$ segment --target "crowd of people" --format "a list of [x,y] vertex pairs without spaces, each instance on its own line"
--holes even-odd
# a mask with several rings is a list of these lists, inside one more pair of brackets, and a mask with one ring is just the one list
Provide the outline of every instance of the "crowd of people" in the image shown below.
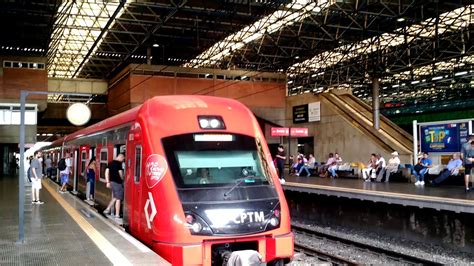
[[[327,160],[324,162],[318,163],[312,153],[307,156],[299,152],[296,156],[290,155],[288,159],[289,164],[289,175],[300,176],[317,176],[322,177],[337,178],[339,170],[349,170],[343,168],[343,160],[341,156],[337,153],[329,153]],[[470,190],[469,183],[472,166],[474,162],[474,134],[468,137],[467,142],[463,144],[461,152],[452,154],[452,157],[444,169],[437,174],[436,178],[427,183],[436,187],[451,176],[459,175],[460,170],[464,167],[464,182],[466,191]],[[393,151],[390,158],[387,162],[380,153],[372,153],[367,163],[362,166],[362,177],[365,182],[389,182],[391,176],[396,173],[401,169],[401,163],[398,151]],[[403,167],[409,168],[409,173],[415,177],[416,181],[414,185],[418,187],[425,187],[425,176],[433,166],[432,160],[426,151],[418,156],[418,163],[414,165],[406,164]],[[283,145],[279,145],[277,154],[275,160],[275,165],[278,170],[281,183],[285,184],[284,173],[284,168],[287,158]]]

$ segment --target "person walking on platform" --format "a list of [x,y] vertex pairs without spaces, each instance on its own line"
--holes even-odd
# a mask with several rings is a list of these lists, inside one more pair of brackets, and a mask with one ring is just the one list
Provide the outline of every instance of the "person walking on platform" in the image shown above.
[[446,169],[444,169],[436,179],[432,181],[431,182],[432,185],[438,185],[446,179],[451,175],[455,175],[459,170],[462,166],[462,160],[459,159],[459,155],[458,153],[454,153],[451,160],[449,162]]
[[112,192],[112,198],[107,207],[103,213],[106,214],[110,214],[112,206],[115,204],[115,214],[114,218],[120,218],[120,214],[121,202],[124,198],[124,185],[123,187],[124,172],[122,166],[122,164],[125,158],[124,154],[121,153],[117,155],[116,159],[110,162],[107,167],[105,171],[106,184],[107,188],[111,188]]
[[67,186],[69,179],[69,177],[72,172],[72,160],[69,153],[65,153],[65,158],[61,159],[58,163],[58,168],[60,171],[60,177],[61,187],[59,191],[60,193],[64,193],[67,192]]
[[394,151],[392,154],[391,152],[392,158],[390,158],[388,163],[386,167],[381,170],[377,178],[377,182],[381,182],[384,175],[385,175],[385,182],[388,183],[389,181],[390,176],[392,173],[396,173],[400,164],[400,162],[399,155],[397,151]]
[[42,158],[42,152],[40,151],[35,151],[34,156],[32,160],[30,165],[30,169],[31,173],[30,173],[32,185],[32,204],[44,204],[44,202],[40,200],[39,193],[42,188],[41,179],[43,175]]
[[276,156],[276,157],[278,172],[281,184],[283,184],[285,183],[284,174],[284,165],[286,161],[286,154],[284,150],[284,148],[282,144],[281,143],[278,147],[278,152]]
[[469,184],[471,172],[474,162],[474,135],[470,135],[467,142],[462,145],[461,155],[463,158],[464,166],[465,170],[465,174],[464,178],[465,182],[465,191],[468,192],[470,191]]
[[413,172],[416,177],[417,181],[415,184],[417,186],[424,186],[425,184],[424,180],[424,176],[432,166],[432,161],[429,157],[429,154],[426,152],[424,152],[422,157],[417,165],[414,166],[414,172]]

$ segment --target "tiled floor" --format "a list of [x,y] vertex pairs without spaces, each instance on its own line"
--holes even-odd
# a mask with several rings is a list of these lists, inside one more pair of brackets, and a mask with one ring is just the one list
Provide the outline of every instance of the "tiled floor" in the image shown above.
[[0,265],[111,265],[110,261],[106,257],[84,233],[74,221],[66,214],[58,203],[44,188],[41,192],[41,200],[45,201],[45,205],[31,205],[31,187],[27,186],[25,190],[25,214],[24,218],[25,238],[25,244],[17,244],[19,234],[18,219],[18,178],[4,177],[0,179],[0,225]]
[[[112,265],[110,253],[108,258],[97,246],[99,242],[92,240],[78,224],[72,216],[65,211],[64,206],[70,206],[72,210],[80,214],[89,226],[89,230],[97,230],[96,234],[103,236],[101,243],[110,242],[117,250],[117,254],[128,260],[126,264],[141,265],[164,265],[168,263],[162,260],[158,255],[142,244],[128,235],[119,228],[97,213],[76,197],[70,194],[59,194],[53,196],[45,186],[46,183],[53,192],[58,186],[49,180],[43,180],[43,188],[40,195],[45,204],[41,205],[31,205],[31,187],[27,186],[25,190],[25,212],[24,216],[25,240],[24,244],[17,244],[19,236],[18,223],[18,178],[2,177],[0,183],[0,265]],[[88,212],[93,215],[84,215],[84,212]],[[63,206],[58,203],[58,199],[62,202]],[[82,228],[84,228],[84,221],[82,221]]]

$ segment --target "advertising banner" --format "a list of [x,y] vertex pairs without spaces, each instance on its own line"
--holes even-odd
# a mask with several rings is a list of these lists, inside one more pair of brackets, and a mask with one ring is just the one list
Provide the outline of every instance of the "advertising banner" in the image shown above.
[[433,125],[420,126],[420,138],[421,150],[422,152],[445,153],[450,153],[459,152],[461,149],[461,145],[466,142],[466,138],[468,133],[468,125],[467,121],[462,123],[449,123],[445,124]]

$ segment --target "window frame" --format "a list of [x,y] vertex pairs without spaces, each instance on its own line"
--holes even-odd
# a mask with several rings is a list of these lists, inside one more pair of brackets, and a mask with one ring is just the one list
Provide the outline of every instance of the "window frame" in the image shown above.
[[[99,171],[99,179],[100,181],[105,183],[106,181],[105,176],[105,169],[106,169],[108,165],[108,152],[109,154],[107,147],[102,147],[99,152]],[[106,159],[104,160],[102,160],[102,153],[105,152],[106,154]],[[102,175],[102,167],[101,169],[102,164],[105,164],[106,166],[106,168],[105,167],[104,172]]]
[[142,163],[143,149],[141,145],[137,145],[135,146],[134,169],[134,182],[135,184],[139,184],[141,179],[142,169]]

